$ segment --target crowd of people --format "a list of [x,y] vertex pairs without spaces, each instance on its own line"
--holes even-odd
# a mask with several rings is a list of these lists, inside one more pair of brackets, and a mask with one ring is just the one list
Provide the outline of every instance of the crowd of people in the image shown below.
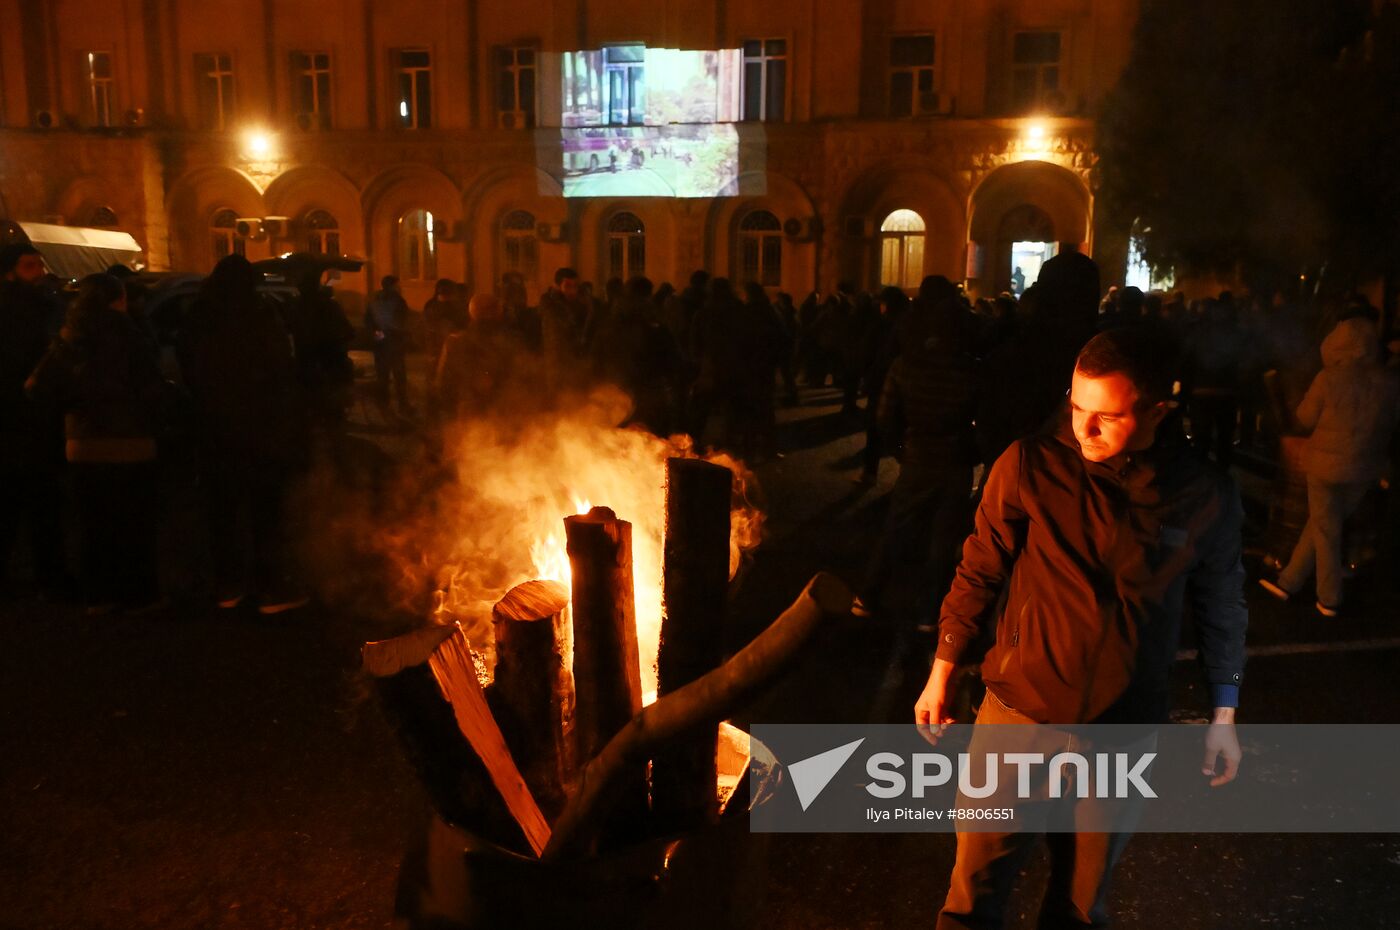
[[[442,279],[421,311],[411,308],[391,275],[369,299],[357,333],[314,267],[301,274],[292,300],[272,300],[253,266],[237,255],[220,261],[171,332],[179,371],[162,371],[155,333],[124,268],[82,279],[70,293],[47,287],[42,257],[29,246],[10,246],[0,253],[0,413],[4,562],[17,538],[28,540],[36,583],[53,594],[70,590],[60,514],[70,482],[81,535],[79,589],[90,610],[139,609],[163,603],[156,568],[156,498],[160,459],[178,438],[194,448],[206,504],[217,601],[231,607],[251,596],[269,613],[301,605],[306,600],[287,541],[294,512],[286,500],[307,467],[313,436],[342,437],[355,374],[349,351],[357,342],[373,350],[376,396],[384,411],[433,435],[454,420],[511,411],[605,382],[631,397],[630,425],[666,436],[682,432],[755,461],[777,453],[777,409],[797,402],[799,386],[839,391],[841,410],[866,435],[857,482],[873,485],[885,456],[901,461],[886,524],[862,587],[859,611],[889,610],[931,630],[938,593],[946,590],[971,523],[978,476],[1016,439],[1042,428],[1062,410],[1076,353],[1097,331],[1143,329],[1170,358],[1179,383],[1167,432],[1225,468],[1241,450],[1264,453],[1289,429],[1313,429],[1335,466],[1310,468],[1327,487],[1310,488],[1315,519],[1272,593],[1291,597],[1316,563],[1320,600],[1339,606],[1336,527],[1383,466],[1393,418],[1377,313],[1359,298],[1321,313],[1273,294],[1198,300],[1113,287],[1103,296],[1096,264],[1077,252],[1048,260],[1024,293],[972,300],[945,277],[929,276],[912,298],[895,286],[868,293],[846,283],[801,299],[697,271],[682,289],[640,277],[606,282],[600,295],[575,270],[562,267],[534,307],[518,274],[485,293]],[[408,356],[426,354],[426,390],[410,385]],[[1333,374],[1339,354],[1351,373],[1364,360],[1366,375]]]
[[[127,284],[131,272],[119,267],[81,279],[71,292],[53,289],[41,256],[32,246],[18,244],[0,250],[0,438],[5,498],[0,520],[0,566],[8,570],[15,541],[28,540],[34,577],[42,595],[55,599],[80,598],[89,614],[155,611],[168,603],[160,584],[158,543],[161,467],[176,449],[192,449],[204,498],[215,599],[229,609],[252,597],[261,613],[277,614],[308,602],[292,553],[288,497],[307,463],[311,424],[343,416],[346,352],[354,332],[316,280],[302,286],[294,306],[283,309],[258,290],[262,275],[242,256],[227,256],[204,281],[179,325],[176,377],[163,367],[154,328],[132,298],[141,291]],[[78,571],[70,574],[65,534],[68,487],[76,510]]]

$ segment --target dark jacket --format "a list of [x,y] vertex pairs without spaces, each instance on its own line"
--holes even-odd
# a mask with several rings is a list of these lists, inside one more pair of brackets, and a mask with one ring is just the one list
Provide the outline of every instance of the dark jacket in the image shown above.
[[67,459],[74,462],[136,463],[156,458],[156,433],[163,380],[149,341],[127,314],[107,309],[72,316],[25,386],[36,400],[51,402],[64,411]]
[[884,382],[878,405],[878,428],[881,435],[902,444],[901,470],[973,465],[977,460],[973,438],[973,418],[976,406],[976,365],[967,355],[942,349],[935,343],[904,353],[894,362]]
[[46,294],[37,288],[17,282],[0,281],[0,463],[14,465],[33,465],[61,458],[62,444],[61,418],[56,411],[35,403],[25,396],[24,385],[47,350],[60,322],[59,310]]
[[1067,422],[1052,434],[1015,441],[993,467],[953,585],[942,606],[937,658],[959,661],[1008,581],[1006,605],[996,626],[996,641],[981,664],[984,682],[1003,702],[1039,722],[1065,724],[1091,722],[1153,723],[1165,720],[1169,707],[1169,675],[1179,644],[1183,604],[1190,602],[1208,680],[1214,686],[1239,686],[1243,671],[1246,613],[1241,560],[1241,507],[1238,491],[1229,478],[1191,455],[1169,422],[1154,448],[1099,464],[1084,460]]
[[196,301],[178,347],[182,375],[198,409],[201,439],[209,456],[253,463],[297,463],[305,457],[306,415],[293,358],[291,340],[274,306],[260,297],[246,303],[201,295]]

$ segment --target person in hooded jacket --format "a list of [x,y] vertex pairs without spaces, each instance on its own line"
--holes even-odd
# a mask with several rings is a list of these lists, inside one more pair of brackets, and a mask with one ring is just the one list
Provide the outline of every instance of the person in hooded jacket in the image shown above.
[[1310,432],[1302,460],[1307,477],[1309,517],[1291,557],[1276,579],[1261,579],[1261,585],[1274,596],[1285,600],[1300,592],[1315,572],[1318,613],[1328,617],[1336,616],[1343,602],[1343,526],[1365,495],[1387,470],[1389,445],[1400,417],[1400,375],[1382,364],[1377,326],[1364,316],[1341,321],[1322,342],[1323,370],[1316,375],[1296,413],[1300,427]]
[[26,397],[23,385],[45,354],[62,321],[61,309],[39,285],[45,274],[43,258],[32,245],[19,243],[0,248],[0,582],[6,581],[14,545],[22,531],[27,538],[34,578],[41,592],[54,597],[68,596],[70,584],[66,568],[63,512],[64,490],[63,419],[60,411]]
[[58,337],[25,385],[30,397],[51,401],[65,413],[65,453],[72,474],[81,530],[81,577],[84,601],[90,615],[116,609],[139,611],[162,606],[158,578],[157,543],[159,505],[156,431],[163,380],[149,342],[127,314],[126,292],[121,280],[105,273],[85,277]]
[[262,275],[241,255],[223,257],[200,288],[178,348],[182,374],[199,414],[202,481],[205,487],[219,607],[235,608],[250,594],[256,594],[259,612],[273,615],[305,605],[309,599],[297,584],[290,562],[287,498],[289,487],[306,464],[308,436],[307,421],[289,336],[274,305],[256,291]]

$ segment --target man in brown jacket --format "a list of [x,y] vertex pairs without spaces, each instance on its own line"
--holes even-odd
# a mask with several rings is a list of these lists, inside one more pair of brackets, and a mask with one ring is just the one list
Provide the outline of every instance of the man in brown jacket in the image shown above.
[[[972,739],[975,753],[982,724],[1158,723],[1167,720],[1170,674],[1179,642],[1183,605],[1190,602],[1215,708],[1203,770],[1214,786],[1234,779],[1241,756],[1233,725],[1244,661],[1245,611],[1238,492],[1228,478],[1194,456],[1170,419],[1172,372],[1161,346],[1141,327],[1100,333],[1081,350],[1072,378],[1068,420],[1051,433],[1015,441],[992,467],[972,534],[941,612],[938,649],[928,683],[915,708],[916,721],[931,738],[950,720],[950,676],[1006,588],[1005,606],[996,622],[996,641],[981,664],[987,691]],[[1014,878],[1038,837],[1028,832],[960,832],[950,890],[938,928],[999,928]],[[1080,832],[1052,837],[1052,880],[1042,908],[1041,927],[1103,927],[1108,876],[1129,834]],[[1223,755],[1225,771],[1214,773]]]

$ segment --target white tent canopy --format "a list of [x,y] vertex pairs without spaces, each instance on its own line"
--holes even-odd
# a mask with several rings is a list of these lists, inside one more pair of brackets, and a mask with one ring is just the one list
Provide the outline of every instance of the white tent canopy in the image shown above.
[[118,230],[78,227],[21,221],[18,225],[33,246],[38,249],[50,270],[59,277],[73,279],[104,271],[114,264],[134,265],[140,261],[142,248],[130,234]]

